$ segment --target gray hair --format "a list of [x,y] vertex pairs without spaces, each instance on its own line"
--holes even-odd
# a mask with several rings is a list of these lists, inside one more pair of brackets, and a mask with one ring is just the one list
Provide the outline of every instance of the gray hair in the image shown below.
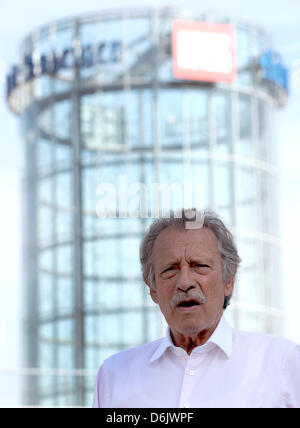
[[[222,278],[225,285],[237,272],[238,266],[241,261],[234,243],[233,236],[216,213],[206,210],[204,211],[183,209],[178,213],[171,212],[169,218],[160,218],[154,221],[150,227],[143,240],[140,247],[140,259],[142,270],[143,279],[146,284],[153,289],[156,290],[155,277],[153,266],[153,247],[156,239],[163,230],[168,228],[185,229],[197,229],[204,227],[212,231],[218,240],[218,247],[222,260]],[[195,219],[199,220],[200,216],[202,220],[201,225],[197,227],[190,227],[192,220],[190,214],[192,211],[195,215]],[[228,306],[232,295],[225,296],[223,310]]]

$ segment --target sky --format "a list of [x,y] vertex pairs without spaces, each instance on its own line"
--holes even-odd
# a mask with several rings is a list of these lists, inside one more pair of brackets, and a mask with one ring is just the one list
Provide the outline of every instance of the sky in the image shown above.
[[[19,120],[8,110],[5,100],[4,78],[7,67],[17,61],[19,47],[23,38],[35,28],[54,20],[78,14],[107,9],[107,2],[94,0],[79,1],[75,0],[52,0],[41,5],[41,0],[0,0],[0,163],[0,193],[1,197],[0,222],[0,349],[0,385],[5,371],[20,368],[22,351],[20,330],[22,301],[22,271],[21,256],[22,234],[22,192],[21,188],[23,165],[23,146]],[[282,279],[284,290],[284,301],[286,313],[285,336],[300,342],[299,316],[298,304],[300,300],[299,261],[299,235],[298,221],[300,217],[300,170],[299,166],[300,152],[300,122],[299,118],[300,106],[300,0],[248,0],[244,1],[232,0],[191,0],[162,2],[154,0],[125,1],[109,0],[109,8],[132,6],[159,6],[168,5],[199,12],[213,10],[226,15],[261,25],[271,36],[274,46],[282,55],[284,61],[291,71],[291,84],[290,95],[287,107],[276,112],[273,125],[273,130],[279,146],[279,195],[280,234],[282,241],[282,255],[281,259]],[[12,394],[17,383],[16,379],[10,371]],[[5,393],[0,389],[0,407]]]

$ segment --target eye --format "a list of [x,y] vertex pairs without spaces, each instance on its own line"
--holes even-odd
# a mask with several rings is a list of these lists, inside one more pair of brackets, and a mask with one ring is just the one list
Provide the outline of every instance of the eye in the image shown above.
[[202,273],[206,273],[210,267],[209,265],[201,263],[195,263],[191,265],[193,266],[192,267],[196,268],[197,270],[198,271]]
[[174,275],[176,270],[176,266],[174,265],[172,265],[166,268],[166,269],[162,271],[161,275],[165,278],[168,278]]
[[175,269],[175,266],[171,266],[167,268],[164,272],[170,271]]

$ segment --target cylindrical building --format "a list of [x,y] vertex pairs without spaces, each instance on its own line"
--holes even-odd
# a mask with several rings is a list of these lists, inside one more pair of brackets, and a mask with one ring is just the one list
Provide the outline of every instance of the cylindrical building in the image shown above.
[[[269,39],[260,28],[218,16],[187,14],[173,8],[105,11],[58,21],[38,29],[28,36],[22,44],[19,64],[13,67],[8,79],[7,99],[11,110],[20,115],[25,142],[24,211],[24,325],[25,366],[41,369],[42,375],[31,380],[26,389],[31,404],[90,405],[95,371],[106,357],[122,349],[156,339],[164,334],[164,322],[148,295],[147,287],[142,283],[139,262],[139,246],[143,235],[152,218],[169,208],[192,205],[215,210],[234,233],[242,260],[232,304],[226,311],[232,323],[239,328],[279,333],[282,320],[277,204],[276,143],[272,135],[271,109],[283,103],[287,87],[283,66],[278,70]],[[69,376],[54,376],[50,369],[69,369]],[[85,369],[92,376],[80,376]]]

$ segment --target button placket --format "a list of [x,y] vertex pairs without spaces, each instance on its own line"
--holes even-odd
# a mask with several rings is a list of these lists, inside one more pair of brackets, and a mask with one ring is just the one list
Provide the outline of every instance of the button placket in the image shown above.
[[193,389],[193,385],[196,379],[196,371],[192,364],[193,360],[193,359],[190,355],[187,360],[186,365],[184,372],[182,385],[180,397],[179,402],[179,407],[184,408],[188,408],[191,406],[190,401],[191,390]]

